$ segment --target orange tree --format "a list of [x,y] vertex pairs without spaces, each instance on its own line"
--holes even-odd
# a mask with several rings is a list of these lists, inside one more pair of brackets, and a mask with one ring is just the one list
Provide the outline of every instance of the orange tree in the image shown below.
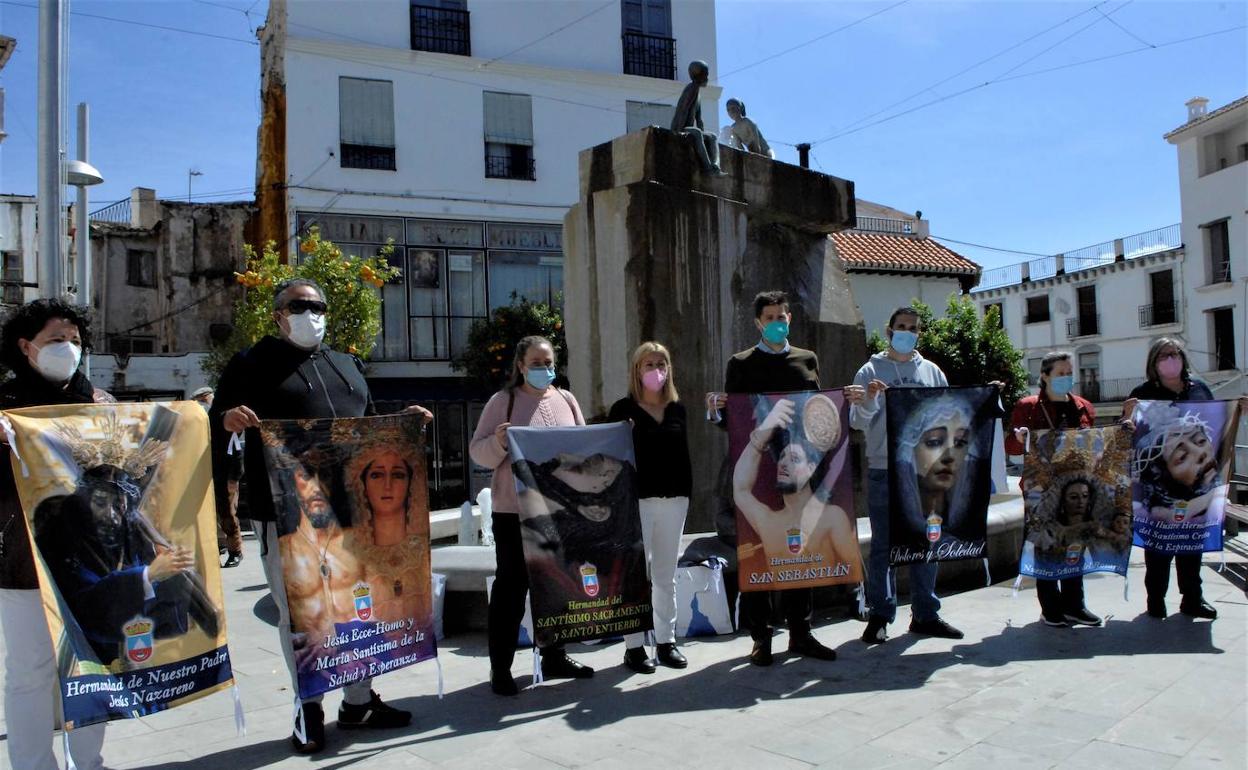
[[381,300],[379,290],[385,283],[399,278],[401,271],[389,265],[387,258],[393,247],[386,246],[380,255],[366,258],[343,254],[339,247],[321,237],[314,227],[300,244],[298,264],[283,264],[273,242],[267,243],[259,255],[251,245],[244,246],[245,269],[234,275],[242,293],[235,302],[232,333],[225,343],[214,347],[204,364],[205,371],[214,383],[234,353],[254,344],[266,335],[278,335],[278,329],[272,314],[273,291],[276,285],[292,278],[310,278],[322,287],[329,309],[324,343],[330,348],[368,358],[381,327]]
[[560,309],[551,305],[520,298],[513,292],[511,304],[497,308],[486,318],[475,321],[470,328],[467,344],[463,353],[452,362],[452,367],[489,391],[497,390],[504,384],[509,374],[516,344],[525,336],[538,335],[549,338],[554,346],[557,372],[563,374],[566,367],[566,343]]

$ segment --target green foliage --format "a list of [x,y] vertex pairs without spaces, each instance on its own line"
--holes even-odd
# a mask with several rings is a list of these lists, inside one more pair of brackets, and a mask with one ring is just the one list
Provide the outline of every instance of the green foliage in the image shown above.
[[329,309],[324,343],[331,348],[368,358],[381,327],[381,300],[378,290],[387,282],[398,278],[401,272],[386,261],[393,246],[387,246],[380,255],[366,258],[344,255],[336,245],[322,238],[315,227],[300,244],[301,261],[297,265],[283,264],[273,242],[267,243],[259,256],[251,245],[245,245],[246,272],[234,274],[244,293],[235,303],[232,334],[226,343],[215,347],[204,362],[204,370],[215,384],[225,366],[235,353],[258,342],[263,336],[279,334],[272,307],[274,286],[293,277],[314,280],[323,288]]
[[451,363],[454,370],[460,371],[489,390],[497,390],[505,383],[511,370],[513,356],[516,345],[525,336],[538,335],[548,338],[554,347],[557,371],[561,373],[566,369],[566,342],[561,314],[558,308],[546,303],[539,303],[520,298],[513,292],[511,304],[497,308],[488,318],[475,321],[470,328],[467,346],[464,352]]
[[[980,318],[974,304],[966,297],[950,296],[944,318],[936,318],[931,307],[917,300],[911,303],[919,312],[921,329],[918,348],[924,357],[936,363],[945,373],[950,385],[975,385],[999,380],[1005,384],[1002,394],[1003,405],[1008,416],[1016,401],[1027,394],[1027,373],[1022,363],[1023,354],[1015,348],[1000,324],[998,308],[992,307],[985,318]],[[867,343],[872,353],[884,351],[887,341],[874,331]]]

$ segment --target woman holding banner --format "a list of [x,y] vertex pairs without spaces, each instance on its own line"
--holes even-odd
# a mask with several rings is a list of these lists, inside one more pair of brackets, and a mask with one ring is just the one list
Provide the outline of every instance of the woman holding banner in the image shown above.
[[[511,426],[546,427],[585,425],[576,397],[569,392],[553,386],[555,375],[555,355],[552,343],[544,337],[529,336],[521,339],[516,348],[508,384],[487,402],[470,443],[470,457],[479,465],[492,469],[493,529],[496,554],[496,578],[488,607],[488,642],[491,665],[490,687],[497,695],[517,695],[518,688],[510,674],[529,584],[522,542],[518,500],[507,440],[507,428]],[[562,645],[541,648],[541,670],[544,678],[590,678],[594,669],[570,659]]]
[[[1095,411],[1091,403],[1072,392],[1074,384],[1072,354],[1064,350],[1047,353],[1042,360],[1038,395],[1026,396],[1015,404],[1010,421],[1011,431],[1005,442],[1006,453],[1013,455],[1026,454],[1030,430],[1061,430],[1094,427]],[[1041,606],[1042,620],[1048,626],[1059,627],[1081,625],[1100,626],[1102,620],[1086,608],[1084,601],[1083,576],[1079,575],[1059,580],[1036,579],[1037,597]],[[1084,504],[1091,487],[1086,484],[1074,484],[1063,496],[1063,509],[1069,516],[1069,509]],[[1081,502],[1079,498],[1081,488],[1085,499]]]
[[[1192,375],[1188,358],[1181,342],[1174,338],[1162,337],[1151,346],[1146,361],[1146,382],[1133,389],[1123,407],[1124,418],[1130,418],[1139,400],[1176,402],[1213,400],[1213,395],[1207,384]],[[1147,615],[1157,618],[1166,618],[1165,596],[1168,591],[1171,559],[1175,562],[1179,588],[1182,598],[1179,610],[1184,614],[1196,618],[1216,619],[1218,614],[1216,609],[1203,599],[1200,572],[1202,553],[1168,554],[1145,549],[1145,581],[1147,600]],[[1241,409],[1248,400],[1241,398]]]
[[[629,421],[632,425],[634,448],[638,470],[638,491],[643,538],[650,571],[657,661],[665,666],[681,669],[688,667],[687,660],[676,646],[676,597],[675,574],[692,485],[692,473],[686,430],[686,412],[675,387],[670,351],[658,342],[644,342],[633,353],[628,395],[611,406],[608,421]],[[644,648],[644,634],[637,633],[626,636],[625,665],[635,672],[649,674],[657,669]]]
[[[0,437],[5,447],[0,458],[0,632],[4,634],[6,652],[5,667],[4,711],[8,727],[7,748],[12,767],[35,770],[54,770],[59,766],[51,748],[58,689],[52,641],[49,636],[24,513],[17,494],[6,438]],[[0,334],[0,361],[15,373],[13,378],[0,387],[0,410],[42,405],[110,403],[115,399],[94,387],[79,369],[83,349],[89,349],[89,319],[86,308],[74,307],[58,299],[40,299],[17,308],[7,319]],[[101,752],[104,736],[104,723],[71,729],[68,744],[75,765],[82,770],[102,768]]]

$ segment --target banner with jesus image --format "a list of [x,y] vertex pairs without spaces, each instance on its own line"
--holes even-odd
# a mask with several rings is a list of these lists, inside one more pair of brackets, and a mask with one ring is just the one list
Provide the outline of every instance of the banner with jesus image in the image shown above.
[[54,650],[64,725],[68,729],[116,719],[141,717],[186,703],[232,685],[233,677],[226,642],[226,625],[215,542],[216,526],[207,417],[198,403],[179,402],[166,404],[112,404],[36,407],[4,412],[13,432],[10,438],[13,474],[33,545],[43,604]]
[[1127,573],[1132,537],[1130,460],[1132,455],[1132,433],[1118,425],[1103,428],[1033,431],[1022,474],[1025,510],[1025,531],[1019,573],[1045,580],[1064,579],[1095,572]]
[[890,388],[885,395],[889,458],[890,519],[889,524],[890,561],[892,565],[983,558],[986,553],[986,520],[992,485],[991,464],[996,420],[1003,415],[997,387],[991,386],[933,388]]
[[301,698],[307,698],[436,657],[424,440],[419,416],[406,414],[375,417],[261,422],[264,453],[277,516],[277,531]]
[[727,407],[733,498],[737,521],[740,591],[768,591],[862,582],[863,567],[855,520],[851,474],[848,467],[848,430],[847,407],[841,390],[776,394],[729,394]]
[[1139,401],[1132,415],[1135,426],[1133,476],[1134,543],[1149,550],[1170,554],[1199,553],[1222,550],[1222,528],[1236,430],[1240,416],[1236,401],[1181,402]]
[[530,596],[536,641],[539,646],[616,636],[653,629],[651,594],[636,491],[636,466],[630,426],[625,422],[591,426],[526,428],[509,427],[507,434],[518,499],[523,550],[530,583]]

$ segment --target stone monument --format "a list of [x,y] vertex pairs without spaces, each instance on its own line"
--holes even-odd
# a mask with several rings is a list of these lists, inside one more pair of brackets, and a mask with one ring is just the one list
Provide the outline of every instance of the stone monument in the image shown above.
[[727,451],[727,436],[704,418],[704,393],[722,389],[727,358],[759,342],[752,316],[752,299],[759,290],[785,289],[793,300],[792,343],[818,352],[824,386],[847,385],[866,358],[864,327],[843,266],[831,247],[829,234],[855,225],[854,183],[750,153],[722,147],[723,176],[704,175],[686,139],[671,131],[652,126],[580,152],[580,200],[564,218],[565,321],[571,386],[588,418],[604,415],[613,401],[627,394],[630,354],[641,341],[658,340],[672,350],[676,384],[688,411],[695,488],[686,530],[708,531],[724,503],[717,478]]

